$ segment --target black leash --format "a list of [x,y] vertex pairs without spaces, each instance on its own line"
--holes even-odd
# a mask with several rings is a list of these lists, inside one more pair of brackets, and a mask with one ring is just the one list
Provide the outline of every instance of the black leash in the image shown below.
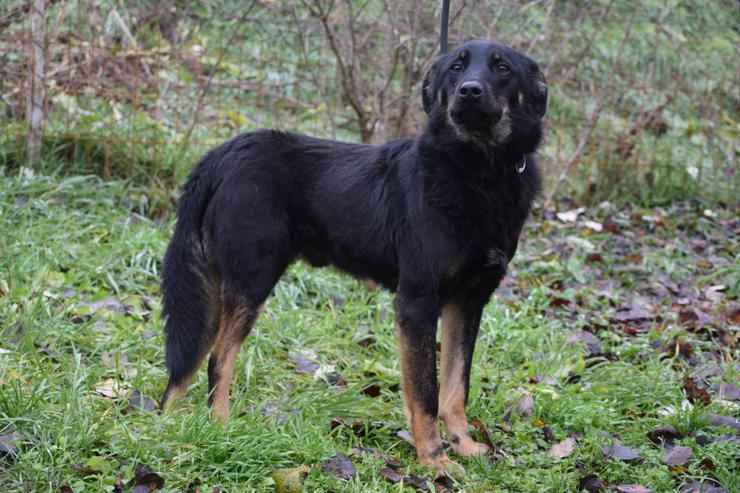
[[448,51],[448,34],[449,12],[449,0],[443,0],[442,9],[441,21],[440,34],[440,54],[446,54]]

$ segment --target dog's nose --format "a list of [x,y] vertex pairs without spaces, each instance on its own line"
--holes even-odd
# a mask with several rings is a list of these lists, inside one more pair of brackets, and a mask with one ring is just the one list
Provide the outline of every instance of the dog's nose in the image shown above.
[[458,89],[458,94],[462,99],[466,99],[471,100],[478,99],[482,95],[483,91],[483,86],[479,82],[475,81],[468,81],[461,84]]

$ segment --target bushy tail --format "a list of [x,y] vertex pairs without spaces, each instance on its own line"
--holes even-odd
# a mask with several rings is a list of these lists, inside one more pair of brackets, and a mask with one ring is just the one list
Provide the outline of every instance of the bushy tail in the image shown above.
[[170,377],[164,401],[173,389],[182,385],[186,386],[213,342],[217,329],[220,301],[220,296],[211,260],[208,255],[202,232],[204,214],[215,188],[213,173],[215,156],[207,155],[190,175],[178,203],[177,221],[172,239],[165,254],[162,271],[163,315],[166,319],[165,325],[166,347],[166,364]]

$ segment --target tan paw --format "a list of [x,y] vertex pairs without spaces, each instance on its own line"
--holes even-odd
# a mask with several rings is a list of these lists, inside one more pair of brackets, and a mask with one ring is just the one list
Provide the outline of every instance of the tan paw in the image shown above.
[[479,456],[484,455],[489,452],[490,448],[488,445],[482,443],[476,442],[469,438],[465,437],[458,440],[458,442],[451,441],[451,443],[453,450],[456,455],[465,457],[470,456]]
[[436,478],[443,477],[447,477],[459,480],[463,479],[465,476],[465,469],[458,463],[450,459],[445,455],[444,455],[436,459],[430,459],[421,463],[423,465],[431,469],[434,473]]

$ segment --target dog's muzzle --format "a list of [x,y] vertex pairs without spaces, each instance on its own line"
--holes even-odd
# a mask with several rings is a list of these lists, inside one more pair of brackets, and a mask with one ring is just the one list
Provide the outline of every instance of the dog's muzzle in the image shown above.
[[469,80],[459,84],[455,91],[455,95],[449,109],[450,120],[458,129],[466,132],[475,131],[484,131],[493,127],[502,118],[503,110],[501,106],[479,81]]

